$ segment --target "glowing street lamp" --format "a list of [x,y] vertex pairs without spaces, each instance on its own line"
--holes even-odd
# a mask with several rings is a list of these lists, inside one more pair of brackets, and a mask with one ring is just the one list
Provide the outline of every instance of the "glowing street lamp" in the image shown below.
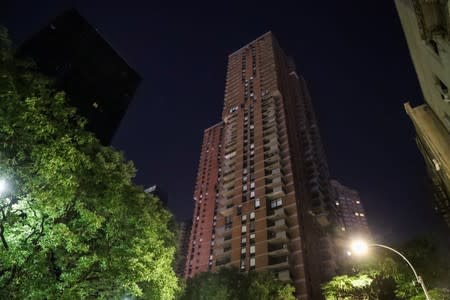
[[431,300],[423,280],[417,273],[413,266],[407,258],[402,254],[398,251],[390,247],[380,244],[369,244],[363,240],[356,240],[351,243],[351,249],[353,252],[348,251],[347,253],[350,257],[354,252],[354,254],[359,255],[363,255],[367,253],[370,246],[371,247],[379,247],[390,250],[398,255],[405,261],[406,261],[409,266],[412,270],[418,283],[420,284],[427,300]]

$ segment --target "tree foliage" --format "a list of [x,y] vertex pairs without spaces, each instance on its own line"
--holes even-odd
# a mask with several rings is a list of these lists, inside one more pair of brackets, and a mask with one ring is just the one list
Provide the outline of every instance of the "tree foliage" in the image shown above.
[[121,154],[109,147],[103,147],[92,134],[84,130],[85,120],[77,115],[75,109],[68,106],[64,93],[54,91],[51,81],[38,74],[31,63],[18,60],[14,57],[6,31],[0,28],[0,176],[8,181],[8,190],[0,195],[0,299],[118,299],[126,295],[151,299],[172,299],[178,288],[177,280],[172,268],[174,249],[174,234],[168,228],[171,216],[160,204],[158,200],[144,193],[142,189],[132,183],[135,172],[132,162],[126,162]]
[[[409,266],[399,257],[383,250],[379,251],[372,251],[371,257],[366,258],[357,262],[353,267],[352,276],[337,276],[323,286],[322,289],[327,299],[413,299],[415,300],[425,299],[422,290]],[[430,292],[432,299],[448,299],[450,296],[449,288],[450,276],[450,261],[449,252],[432,237],[414,239],[399,249],[412,263],[417,271],[424,280]]]
[[184,293],[179,300],[205,300],[209,299],[222,300],[294,300],[294,288],[289,284],[284,283],[278,280],[272,272],[257,272],[241,273],[238,269],[232,268],[221,268],[217,273],[209,272],[201,273],[187,281]]

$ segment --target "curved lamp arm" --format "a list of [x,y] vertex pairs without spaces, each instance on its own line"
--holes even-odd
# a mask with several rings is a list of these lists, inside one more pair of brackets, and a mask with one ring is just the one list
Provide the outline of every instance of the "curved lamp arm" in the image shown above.
[[390,247],[380,244],[370,244],[367,246],[372,247],[379,247],[387,249],[395,253],[400,256],[403,260],[407,262],[408,266],[409,265],[413,272],[417,281],[421,286],[425,295],[427,300],[431,300],[430,295],[429,297],[428,292],[422,278],[418,275],[412,264],[410,262],[403,254],[396,250]]

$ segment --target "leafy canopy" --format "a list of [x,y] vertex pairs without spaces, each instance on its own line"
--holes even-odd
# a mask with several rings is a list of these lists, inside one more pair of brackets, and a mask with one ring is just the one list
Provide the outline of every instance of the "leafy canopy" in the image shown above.
[[179,300],[205,300],[209,299],[222,300],[294,300],[294,288],[289,284],[284,283],[278,280],[273,273],[267,272],[257,272],[241,273],[237,268],[221,268],[217,273],[207,272],[199,274],[193,278],[188,279],[186,283],[186,287],[183,294]]
[[[352,261],[356,264],[348,271],[353,275],[347,275],[334,277],[331,281],[323,285],[322,290],[327,299],[412,299],[416,300],[425,299],[422,289],[418,284],[409,266],[399,257],[383,250],[379,251],[374,250],[368,258],[363,258],[359,261]],[[450,256],[447,247],[439,244],[438,239],[431,237],[414,239],[399,249],[412,263],[418,273],[424,280],[432,299],[450,299]]]
[[168,227],[172,216],[160,206],[159,200],[144,193],[142,189],[132,183],[135,172],[132,162],[126,162],[121,154],[109,147],[103,147],[92,134],[84,130],[85,120],[77,115],[75,109],[68,106],[64,93],[54,91],[50,81],[37,73],[32,64],[15,59],[6,31],[0,27],[0,176],[8,181],[8,190],[0,195],[0,299],[121,299],[125,296],[141,297],[147,299],[172,299],[179,288],[172,266],[174,251],[174,234]]

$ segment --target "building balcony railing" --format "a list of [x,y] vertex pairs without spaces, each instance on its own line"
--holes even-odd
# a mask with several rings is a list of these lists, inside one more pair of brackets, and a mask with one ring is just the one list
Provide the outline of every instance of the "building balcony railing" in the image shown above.
[[231,257],[230,255],[226,255],[226,256],[220,258],[216,260],[216,266],[220,266],[225,265],[231,262]]
[[235,174],[235,170],[232,170],[228,172],[224,172],[223,175],[223,179],[224,181],[228,181],[234,179],[235,177],[234,178]]
[[273,188],[266,188],[266,198],[271,199],[273,199],[281,197],[285,195],[286,193],[283,187],[284,186],[277,186]]
[[289,260],[287,256],[283,257],[269,258],[269,262],[267,268],[270,269],[287,269],[289,266]]
[[268,252],[269,255],[273,257],[282,256],[287,256],[289,253],[288,245],[285,243],[279,243],[281,244],[277,244],[269,245]]
[[221,237],[216,238],[215,243],[217,247],[227,247],[231,245],[232,236],[230,231],[229,234],[227,234]]
[[285,208],[278,208],[278,209],[272,210],[267,214],[267,219],[274,221],[275,220],[279,219],[286,218]]
[[286,231],[275,232],[269,231],[268,232],[268,243],[272,244],[277,243],[285,243],[289,241],[288,235],[287,235]]
[[280,220],[272,221],[268,221],[271,223],[268,223],[268,229],[272,231],[272,232],[276,232],[283,231],[287,230],[288,227],[286,222],[285,219],[278,219]]
[[232,214],[234,206],[232,205],[227,205],[229,206],[225,206],[218,209],[218,213],[219,213],[224,216],[227,217],[225,216],[230,216]]
[[285,282],[292,282],[292,278],[290,274],[290,271],[288,270],[285,270],[278,272],[277,276],[280,281]]
[[232,205],[233,201],[233,197],[223,197],[223,196],[219,198],[218,203],[225,207],[230,206],[228,205]]

